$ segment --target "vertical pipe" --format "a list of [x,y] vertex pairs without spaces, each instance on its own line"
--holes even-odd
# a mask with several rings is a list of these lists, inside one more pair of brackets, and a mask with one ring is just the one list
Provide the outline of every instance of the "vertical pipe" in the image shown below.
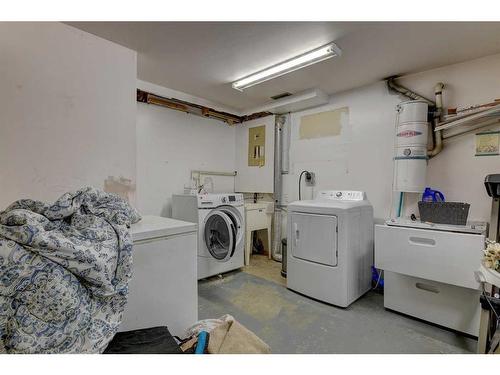
[[275,127],[274,160],[274,225],[273,247],[271,253],[273,259],[277,261],[282,261],[281,246],[281,206],[282,198],[281,200],[282,190],[282,149],[283,143],[282,130],[286,120],[286,116],[275,116]]
[[277,115],[275,118],[275,126],[274,149],[274,195],[275,207],[281,205],[282,185],[282,176],[281,172],[282,162],[282,146],[283,142],[282,135],[282,129],[285,121],[285,117]]
[[443,114],[442,90],[444,89],[444,84],[440,82],[436,84],[434,91],[435,95],[436,105],[433,122],[431,129],[434,133],[435,144],[433,150],[428,152],[428,156],[431,158],[435,156],[441,152],[443,148],[443,136],[441,131],[434,132],[434,129],[439,123],[442,120]]
[[289,112],[288,114],[284,115],[282,130],[281,134],[282,140],[281,144],[282,148],[281,171],[282,175],[284,174],[288,174],[289,172],[290,157],[289,153],[291,130],[291,116]]

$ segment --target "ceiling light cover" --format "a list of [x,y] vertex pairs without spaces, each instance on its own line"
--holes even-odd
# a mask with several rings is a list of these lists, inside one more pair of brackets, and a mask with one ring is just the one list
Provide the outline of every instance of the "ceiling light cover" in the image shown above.
[[341,56],[341,50],[335,43],[329,43],[318,48],[300,55],[287,60],[245,77],[232,83],[233,88],[241,91],[247,88],[294,71],[325,60],[337,56]]

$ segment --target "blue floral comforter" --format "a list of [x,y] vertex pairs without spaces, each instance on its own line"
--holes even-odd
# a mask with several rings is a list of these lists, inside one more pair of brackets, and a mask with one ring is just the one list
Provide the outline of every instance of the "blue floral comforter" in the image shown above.
[[31,200],[18,200],[0,214],[0,350],[9,353],[98,353],[103,351],[118,329],[126,302],[132,269],[132,242],[128,227],[141,219],[139,213],[120,197],[88,187],[77,191],[64,194],[53,205]]

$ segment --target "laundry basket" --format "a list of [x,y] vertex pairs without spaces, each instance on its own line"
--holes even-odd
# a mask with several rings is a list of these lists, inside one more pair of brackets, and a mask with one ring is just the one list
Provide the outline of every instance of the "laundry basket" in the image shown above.
[[421,201],[417,203],[420,215],[420,220],[423,222],[429,222],[442,224],[461,225],[466,225],[470,204],[459,202],[425,202]]

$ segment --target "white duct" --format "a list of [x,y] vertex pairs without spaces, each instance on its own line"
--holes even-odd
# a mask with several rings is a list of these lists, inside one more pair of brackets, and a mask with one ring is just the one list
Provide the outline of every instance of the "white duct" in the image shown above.
[[247,113],[270,112],[276,114],[282,114],[304,110],[310,108],[317,107],[328,103],[330,98],[326,93],[318,89],[312,89],[304,91],[269,102],[262,106],[248,110]]

